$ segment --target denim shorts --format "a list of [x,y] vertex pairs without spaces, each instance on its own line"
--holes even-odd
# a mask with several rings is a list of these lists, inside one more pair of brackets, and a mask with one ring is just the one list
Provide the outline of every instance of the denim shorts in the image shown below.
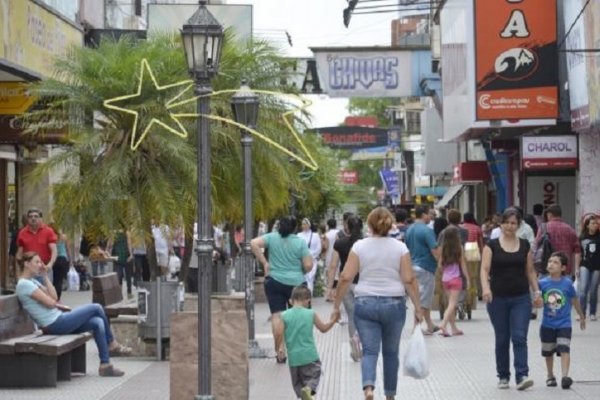
[[294,286],[284,284],[270,277],[265,278],[264,286],[265,294],[269,305],[270,313],[273,314],[284,311],[288,308]]
[[555,353],[560,356],[561,353],[570,353],[570,344],[572,333],[572,328],[558,328],[558,329],[541,326],[540,329],[540,336],[542,344],[542,348],[541,352],[543,357],[550,357]]

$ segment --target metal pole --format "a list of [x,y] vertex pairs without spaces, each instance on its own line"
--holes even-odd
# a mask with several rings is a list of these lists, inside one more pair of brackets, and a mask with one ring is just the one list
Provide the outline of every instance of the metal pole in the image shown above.
[[162,314],[161,305],[161,278],[160,274],[157,274],[156,279],[156,346],[157,360],[160,361],[162,360],[162,339],[161,312]]
[[[197,120],[197,143],[198,191],[197,195],[198,201],[198,238],[196,244],[196,252],[198,259],[198,385],[199,394],[196,396],[196,400],[213,400],[211,393],[211,290],[210,286],[213,243],[211,216],[211,161],[210,132],[209,119],[200,116]],[[209,94],[212,90],[208,79],[196,79],[195,95],[200,96],[197,102],[197,110],[200,115],[210,115],[210,103],[209,98],[203,95]]]
[[253,140],[251,136],[247,131],[243,130],[241,140],[243,151],[244,196],[244,241],[243,246],[244,268],[246,280],[245,294],[246,308],[248,323],[249,358],[263,358],[267,357],[266,352],[260,348],[258,343],[255,338],[255,319],[254,262],[255,262],[251,252],[250,241],[253,235],[253,202],[252,159],[251,149]]

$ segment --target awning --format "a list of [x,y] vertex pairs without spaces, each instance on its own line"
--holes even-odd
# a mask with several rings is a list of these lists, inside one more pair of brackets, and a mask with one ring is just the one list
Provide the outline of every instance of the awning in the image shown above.
[[465,187],[465,185],[463,184],[456,184],[458,185],[454,185],[450,186],[446,192],[440,200],[436,203],[434,207],[437,209],[438,208],[443,208],[447,206],[449,202],[451,202],[453,198],[457,196]]

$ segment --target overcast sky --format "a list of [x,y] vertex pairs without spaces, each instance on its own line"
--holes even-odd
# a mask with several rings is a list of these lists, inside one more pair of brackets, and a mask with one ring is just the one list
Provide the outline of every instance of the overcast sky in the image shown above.
[[[353,15],[348,29],[343,25],[342,10],[348,6],[346,0],[231,0],[230,4],[253,4],[253,28],[258,35],[275,41],[291,56],[304,57],[313,56],[308,47],[343,46],[390,46],[391,32],[390,24],[391,20],[397,18],[397,12],[363,15]],[[314,127],[335,126],[342,122],[346,114],[347,99],[330,99],[325,96],[309,96],[316,103],[309,109],[315,118]],[[289,47],[285,41],[285,30],[291,35],[293,47]],[[391,1],[382,4],[395,2]]]

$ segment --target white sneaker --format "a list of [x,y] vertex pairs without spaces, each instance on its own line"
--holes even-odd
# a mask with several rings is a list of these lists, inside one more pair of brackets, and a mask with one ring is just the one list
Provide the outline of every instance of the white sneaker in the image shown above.
[[533,386],[534,383],[532,379],[528,378],[527,376],[523,376],[519,382],[518,383],[516,388],[521,391],[525,390]]
[[497,386],[499,390],[500,389],[509,389],[509,380],[507,379],[500,379]]

